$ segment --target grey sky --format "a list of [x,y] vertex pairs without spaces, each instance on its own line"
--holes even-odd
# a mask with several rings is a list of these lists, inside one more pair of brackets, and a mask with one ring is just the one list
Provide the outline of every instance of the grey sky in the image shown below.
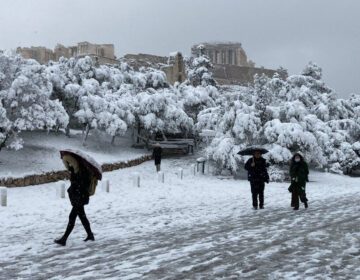
[[351,92],[360,93],[360,0],[200,0],[30,0],[0,0],[0,49],[12,49],[18,46],[37,46],[42,45],[53,49],[58,42],[67,45],[72,45],[84,40],[96,43],[114,43],[117,57],[122,56],[127,53],[147,53],[161,55],[166,55],[178,49],[189,56],[191,44],[206,41],[238,41],[242,43],[249,59],[255,61],[256,65],[268,68],[276,68],[280,65],[288,69],[290,74],[299,73],[309,60],[316,62],[323,68],[324,80],[341,96],[348,96]]

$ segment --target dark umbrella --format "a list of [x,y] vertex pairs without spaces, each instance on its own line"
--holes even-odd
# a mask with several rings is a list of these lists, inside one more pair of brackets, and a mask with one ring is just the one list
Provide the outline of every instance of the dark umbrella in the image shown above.
[[245,149],[238,152],[238,154],[243,156],[250,155],[254,155],[255,151],[259,151],[262,155],[263,154],[270,152],[264,148],[258,147],[249,147]]
[[71,155],[76,157],[80,159],[82,164],[88,169],[94,173],[95,177],[99,180],[103,179],[102,178],[102,169],[100,164],[96,162],[97,161],[90,156],[86,154],[81,151],[69,149],[65,149],[67,150],[61,150],[60,152],[61,158],[66,155]]

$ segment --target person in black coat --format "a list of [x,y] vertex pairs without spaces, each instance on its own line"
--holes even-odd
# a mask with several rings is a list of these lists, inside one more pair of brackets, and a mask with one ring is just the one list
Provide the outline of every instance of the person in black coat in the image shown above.
[[259,199],[259,203],[260,209],[264,209],[264,194],[265,182],[269,184],[269,176],[267,170],[266,160],[262,156],[261,151],[255,151],[254,156],[247,161],[244,168],[248,171],[248,180],[250,181],[252,196],[253,205],[254,209],[258,209],[258,197]]
[[63,157],[64,163],[70,173],[70,182],[71,184],[67,191],[68,191],[69,198],[72,205],[73,206],[69,216],[69,221],[65,232],[63,236],[59,239],[54,240],[55,243],[65,246],[67,239],[74,228],[75,222],[78,216],[87,234],[87,237],[84,241],[92,240],[93,242],[95,240],[94,236],[91,230],[90,224],[85,214],[84,205],[87,205],[89,202],[89,195],[90,175],[88,170],[81,164],[79,164],[80,161],[74,157],[69,155]]
[[162,148],[161,148],[159,143],[156,143],[155,148],[153,150],[153,156],[155,163],[157,173],[158,172],[160,171],[161,160],[162,152]]

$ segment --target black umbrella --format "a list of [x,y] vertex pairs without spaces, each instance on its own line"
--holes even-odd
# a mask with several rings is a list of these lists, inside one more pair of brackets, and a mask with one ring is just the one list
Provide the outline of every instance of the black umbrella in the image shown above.
[[250,155],[254,155],[255,151],[259,151],[262,155],[263,154],[270,152],[264,148],[258,147],[249,147],[247,148],[242,150],[238,152],[238,154],[243,156]]
[[102,168],[100,164],[94,159],[90,156],[78,150],[67,149],[65,150],[61,150],[60,153],[62,159],[63,157],[63,156],[68,154],[70,155],[74,155],[81,160],[81,163],[87,168],[94,173],[95,177],[99,180],[103,179],[102,178]]

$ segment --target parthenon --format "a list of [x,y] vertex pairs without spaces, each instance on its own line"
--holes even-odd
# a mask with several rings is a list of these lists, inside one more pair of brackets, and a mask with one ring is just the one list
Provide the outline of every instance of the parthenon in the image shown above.
[[[254,67],[256,63],[247,60],[247,56],[245,52],[242,47],[242,43],[201,43],[205,48],[205,53],[210,59],[213,64],[222,64],[239,66],[243,66]],[[193,56],[198,56],[198,51],[197,47],[201,44],[197,44],[192,47],[191,51]]]

